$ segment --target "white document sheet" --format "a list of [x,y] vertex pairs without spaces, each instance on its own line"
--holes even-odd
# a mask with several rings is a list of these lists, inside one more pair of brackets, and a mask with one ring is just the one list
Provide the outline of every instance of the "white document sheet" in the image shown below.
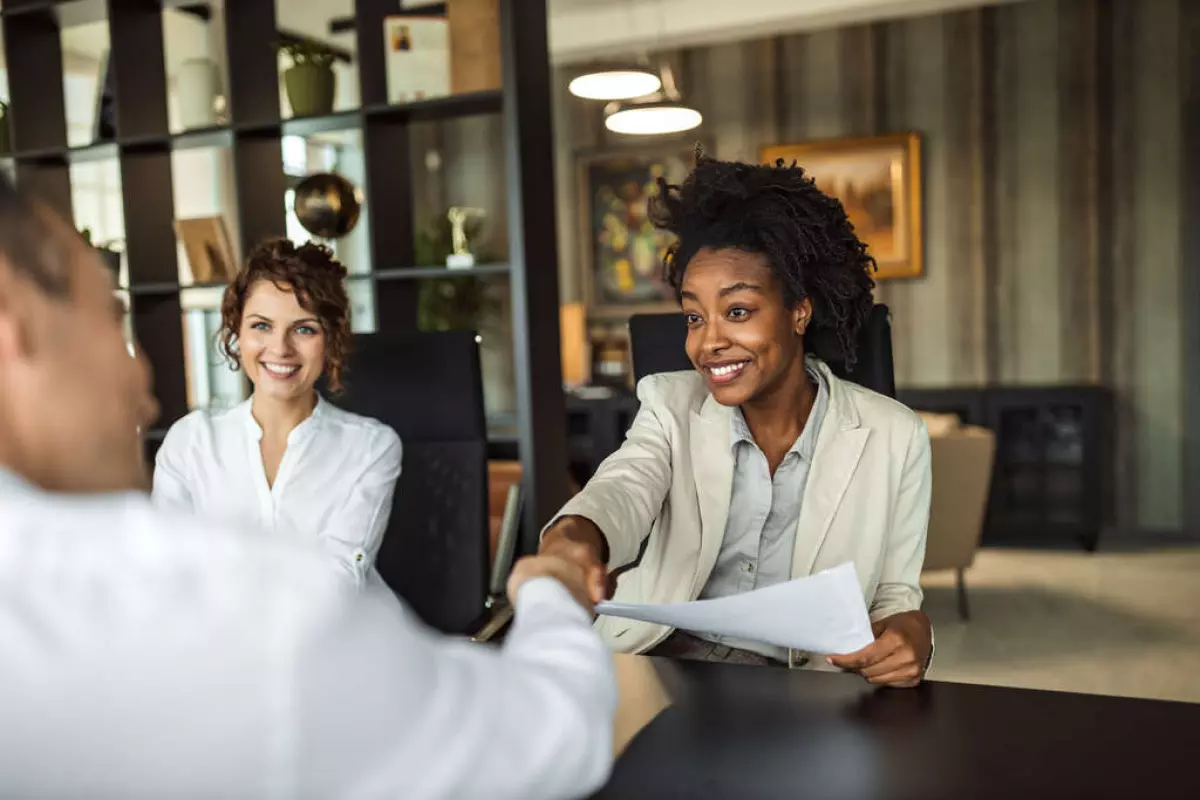
[[847,562],[814,575],[733,596],[675,604],[634,604],[603,602],[596,606],[596,613],[666,625],[687,631],[730,636],[823,655],[852,653],[863,648],[874,640],[866,607],[853,563]]

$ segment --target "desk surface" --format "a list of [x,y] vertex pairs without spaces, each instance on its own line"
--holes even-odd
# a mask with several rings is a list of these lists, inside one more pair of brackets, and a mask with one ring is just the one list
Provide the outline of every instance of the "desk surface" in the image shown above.
[[701,798],[765,797],[822,798],[1139,797],[1200,798],[1200,705],[933,682],[914,690],[875,690],[854,675],[626,657],[616,660],[621,696],[616,728],[618,757],[612,779],[598,798],[678,797]]

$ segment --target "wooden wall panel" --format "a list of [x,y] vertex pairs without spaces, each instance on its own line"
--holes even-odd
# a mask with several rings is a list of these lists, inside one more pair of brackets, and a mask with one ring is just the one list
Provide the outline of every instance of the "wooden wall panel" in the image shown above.
[[[1200,487],[1200,226],[1185,222],[1183,236],[1182,285],[1180,295],[1182,299],[1184,403],[1185,436],[1183,462],[1183,487]],[[1180,6],[1181,22],[1179,29],[1181,68],[1184,111],[1183,128],[1183,214],[1186,221],[1195,220],[1200,213],[1200,4],[1189,3]],[[1184,489],[1183,527],[1200,537],[1200,492]]]
[[949,245],[949,213],[946,109],[947,37],[947,17],[937,16],[916,19],[903,23],[908,82],[921,90],[907,92],[903,129],[921,131],[923,142],[923,221],[925,234],[924,275],[920,280],[904,280],[904,290],[907,294],[906,313],[897,317],[895,323],[908,341],[907,360],[904,366],[904,383],[916,386],[944,385],[954,382],[951,367],[952,337],[957,333],[949,329],[952,284]]
[[1099,197],[1098,168],[1100,164],[1098,102],[1097,4],[1089,0],[1063,0],[1059,5],[1057,95],[1059,128],[1058,151],[1058,272],[1059,312],[1057,321],[1060,364],[1059,380],[1084,383],[1099,381],[1098,249]]
[[[883,85],[879,87],[881,100],[876,109],[876,132],[907,130],[907,99],[910,94],[907,25],[903,22],[889,22],[879,27],[875,41],[880,50],[879,61],[884,67],[881,76]],[[877,302],[888,305],[892,315],[893,333],[893,356],[898,382],[908,381],[914,359],[911,332],[916,311],[912,308],[913,281],[891,281],[877,284],[875,295]]]
[[1138,134],[1137,109],[1136,49],[1132,40],[1138,21],[1137,6],[1127,2],[1116,2],[1111,5],[1112,112],[1109,150],[1106,156],[1111,172],[1111,232],[1109,268],[1101,309],[1108,332],[1106,340],[1112,347],[1103,359],[1107,375],[1105,381],[1115,392],[1117,418],[1113,441],[1117,490],[1116,505],[1117,524],[1126,527],[1136,526],[1140,517],[1138,491],[1138,431],[1136,401],[1136,368],[1138,361],[1135,337],[1136,308],[1131,301],[1137,279],[1136,249],[1137,239],[1134,187],[1136,177],[1132,162]]
[[1133,160],[1126,166],[1134,171],[1136,242],[1134,256],[1139,269],[1133,281],[1131,303],[1135,315],[1134,342],[1135,363],[1134,402],[1138,432],[1138,488],[1140,524],[1150,528],[1177,528],[1181,522],[1183,416],[1180,288],[1181,202],[1181,85],[1179,73],[1179,8],[1177,0],[1146,0],[1136,4],[1138,15],[1134,33],[1137,127]]
[[946,71],[944,75],[945,179],[947,200],[945,234],[946,267],[949,290],[945,309],[949,373],[947,383],[953,385],[978,385],[987,379],[987,275],[984,254],[985,197],[984,184],[983,92],[978,90],[983,84],[983,11],[973,10],[948,16],[946,20]]
[[1014,332],[1024,286],[1019,279],[1019,198],[1021,167],[1018,148],[1019,112],[1019,62],[1017,18],[1011,7],[1003,6],[991,10],[992,26],[993,71],[985,77],[985,91],[990,93],[993,111],[991,182],[984,188],[988,195],[988,223],[992,229],[991,239],[994,268],[991,287],[993,316],[989,319],[990,335],[996,343],[996,358],[990,379],[999,382],[1020,381],[1020,348]]
[[1016,356],[1015,371],[1007,379],[1021,383],[1055,382],[1061,375],[1058,270],[1060,266],[1058,148],[1059,127],[1056,80],[1058,32],[1058,3],[1020,3],[1004,9],[1015,16],[1016,79],[1015,144],[1016,194],[1015,227],[1011,230],[1015,295],[1006,335],[1011,338]]

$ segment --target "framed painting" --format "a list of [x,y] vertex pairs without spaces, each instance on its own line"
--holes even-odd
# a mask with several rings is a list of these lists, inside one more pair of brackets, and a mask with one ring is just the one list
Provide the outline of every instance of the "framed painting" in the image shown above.
[[663,176],[672,184],[680,184],[691,169],[693,159],[692,148],[677,146],[673,148],[623,151],[587,156],[580,159],[578,169],[581,256],[584,272],[583,286],[590,316],[619,317],[636,313],[678,310],[673,289],[662,279],[662,258],[673,240],[672,236],[655,228],[648,216],[649,200],[658,193],[657,178]]
[[877,280],[919,277],[923,272],[921,205],[921,148],[919,135],[912,132],[865,138],[839,139],[767,147],[762,152],[762,161],[769,163],[781,158],[788,162],[795,160],[816,182],[823,191],[841,201],[859,237],[868,246],[868,253],[876,259],[878,270],[874,276]]

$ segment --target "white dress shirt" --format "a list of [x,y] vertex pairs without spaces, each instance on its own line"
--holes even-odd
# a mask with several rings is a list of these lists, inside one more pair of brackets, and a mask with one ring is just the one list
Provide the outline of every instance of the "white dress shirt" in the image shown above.
[[291,431],[274,483],[268,486],[260,449],[262,431],[251,413],[251,399],[226,411],[196,410],[172,425],[157,454],[152,498],[159,507],[188,511],[241,528],[263,529],[319,541],[360,584],[373,566],[389,518],[395,485],[401,470],[402,445],[396,433],[381,421],[346,412],[319,397],[312,414]]
[[331,569],[327,558],[295,541],[268,533],[249,536],[153,506],[143,494],[76,496],[45,494],[0,469],[0,797],[171,798],[254,797],[550,798],[588,795],[603,782],[610,768],[615,689],[611,658],[583,611],[557,582],[543,578],[526,583],[517,597],[516,625],[501,650],[431,634],[387,589],[355,591]]

